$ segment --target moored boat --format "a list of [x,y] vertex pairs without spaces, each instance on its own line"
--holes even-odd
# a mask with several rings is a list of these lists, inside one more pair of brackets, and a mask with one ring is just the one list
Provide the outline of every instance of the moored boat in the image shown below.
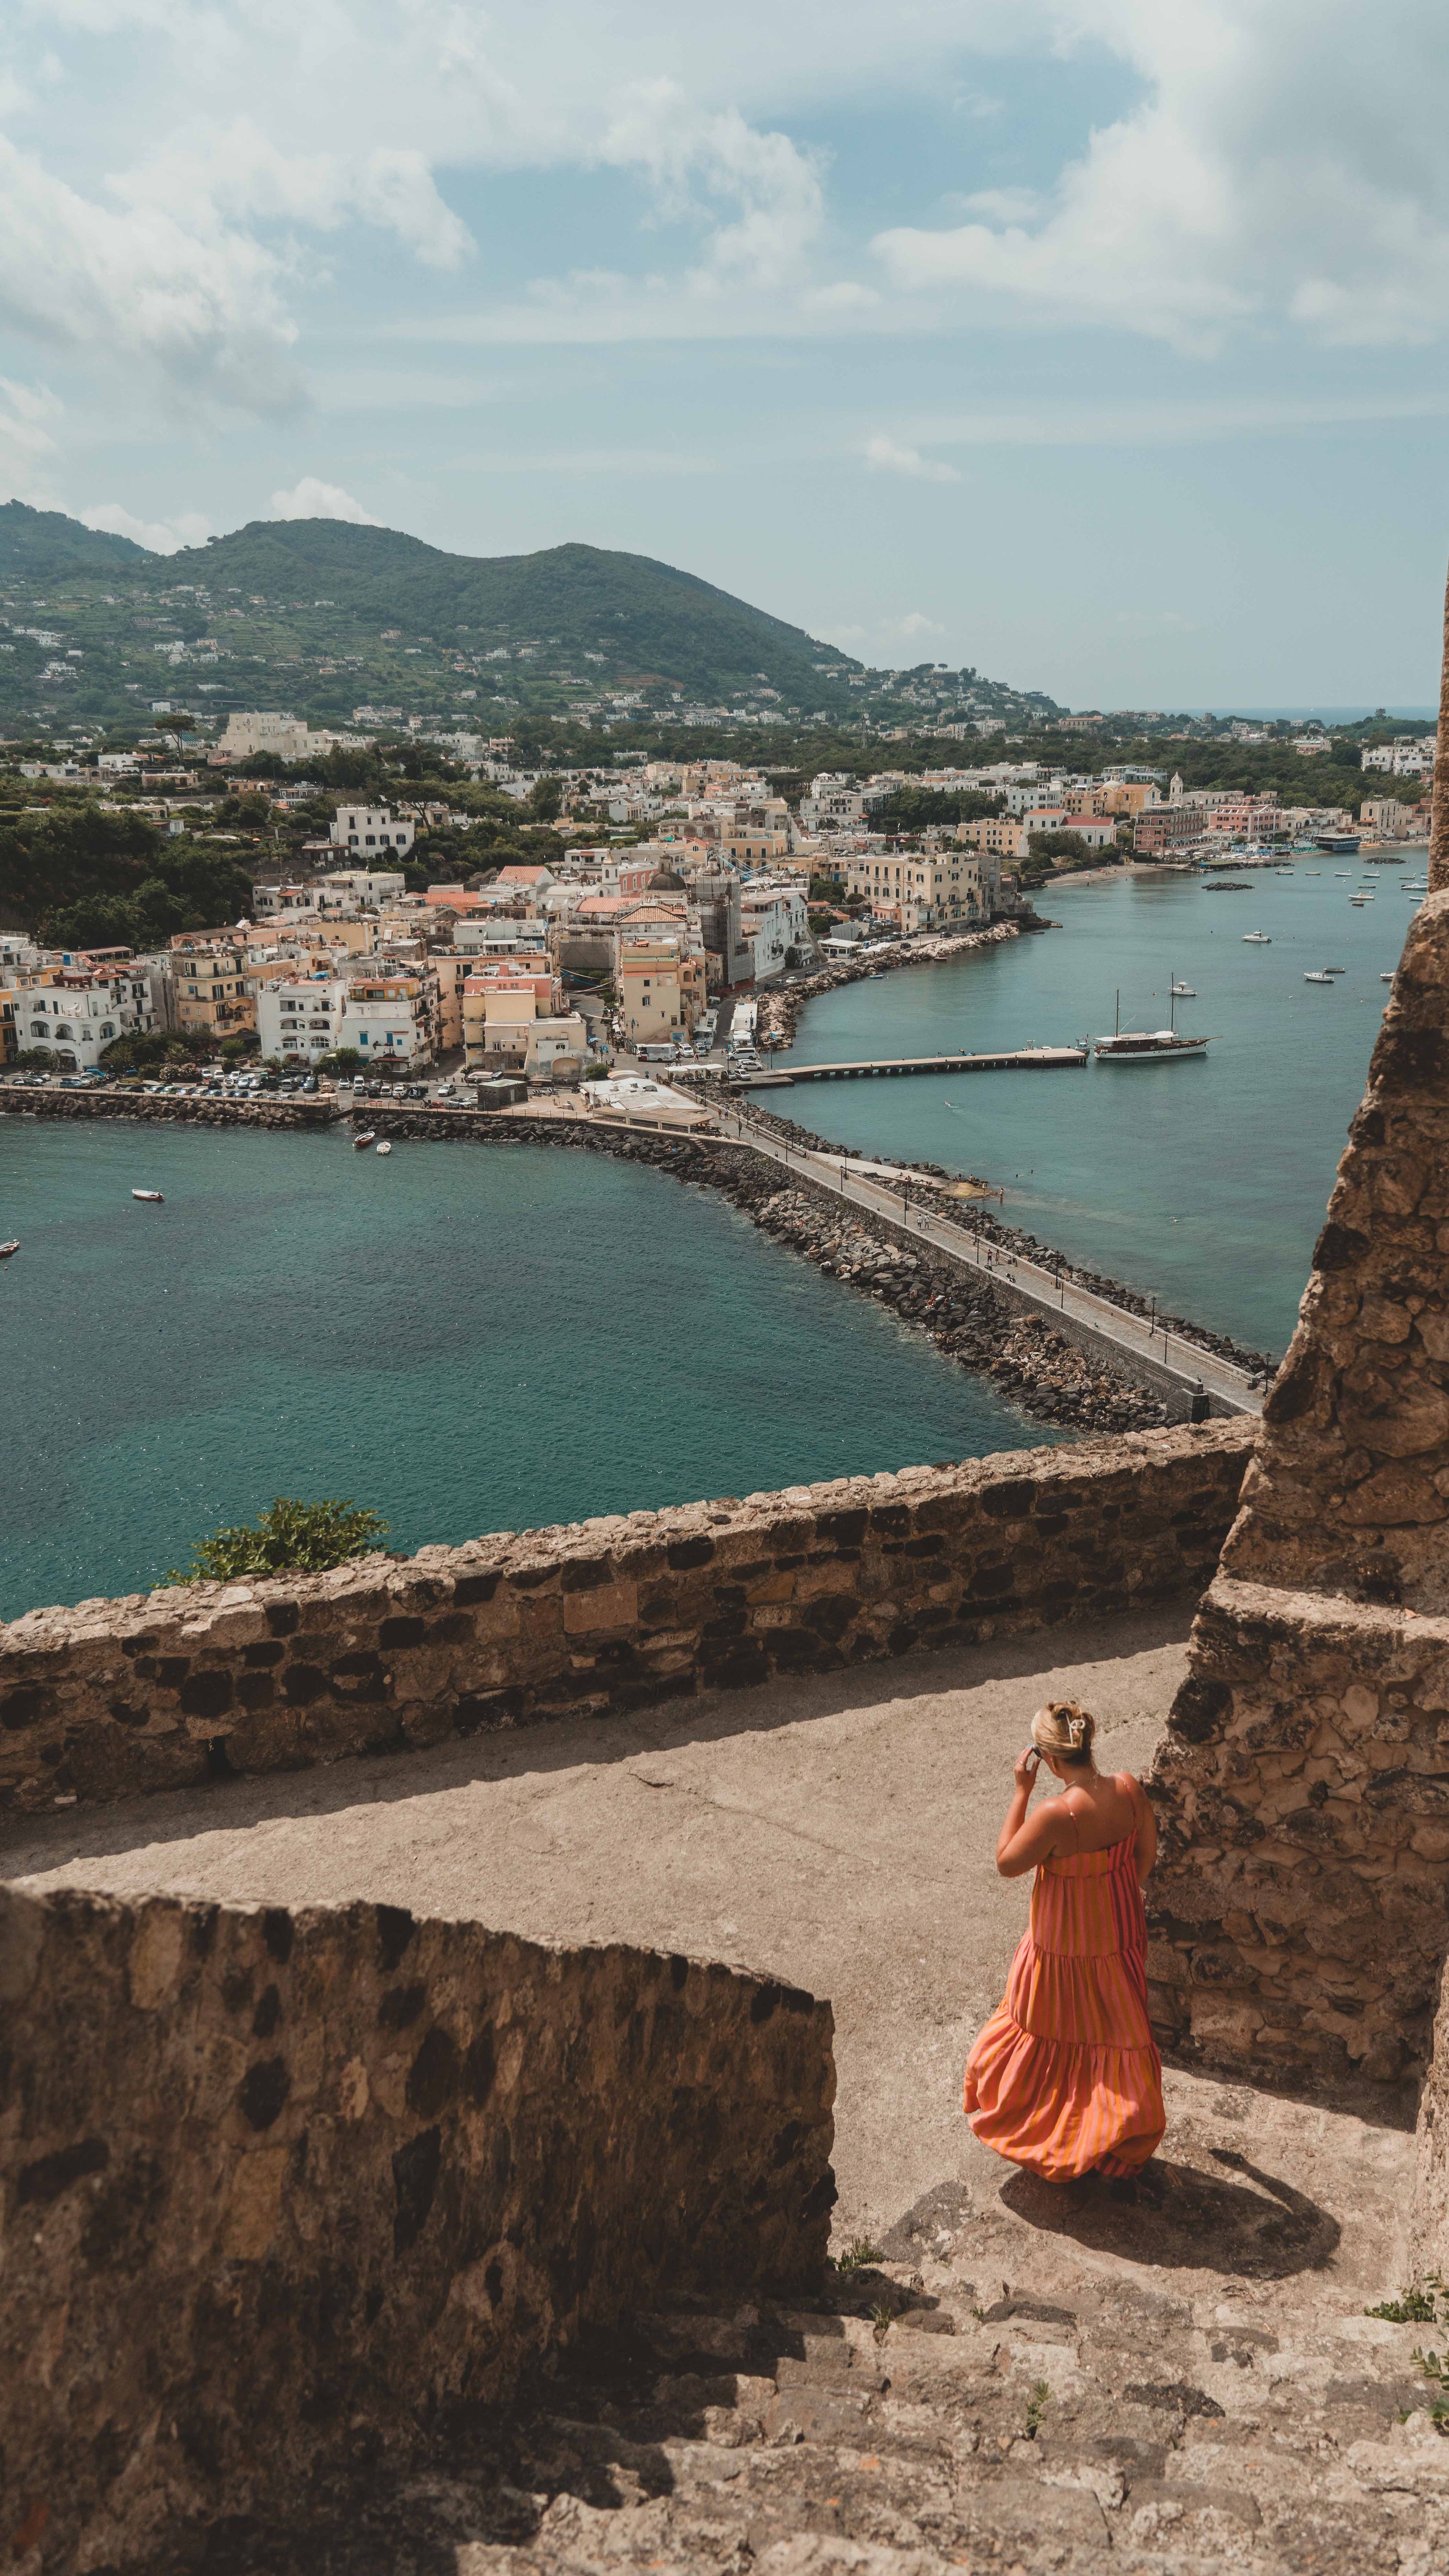
[[20,1248],[20,1242],[18,1238],[0,1244],[0,1260],[7,1259],[15,1254]]
[[1335,979],[1329,972],[1321,970],[1310,970],[1305,972],[1304,980],[1312,984],[1333,988]]
[[138,1188],[133,1188],[131,1194],[134,1200],[149,1203],[159,1204],[163,1203],[163,1193],[158,1190]]
[[362,1151],[376,1142],[376,1131],[362,1131],[354,1136],[353,1141],[354,1150]]
[[1243,935],[1243,944],[1271,944],[1271,935],[1258,931]]
[[392,1148],[390,1141],[385,1140],[378,1143],[375,1148],[376,1153],[380,1156],[391,1154]]

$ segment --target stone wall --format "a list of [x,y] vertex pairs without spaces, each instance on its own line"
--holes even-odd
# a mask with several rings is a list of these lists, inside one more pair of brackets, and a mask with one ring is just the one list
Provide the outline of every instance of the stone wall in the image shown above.
[[27,1614],[0,1631],[0,1804],[29,1810],[411,1746],[569,1714],[603,1716],[692,1693],[1027,1632],[1072,1618],[1104,1617],[1199,1590],[1214,1566],[1241,1479],[1253,1426],[1229,1421],[817,1485],[425,1549],[409,1560],[372,1556],[321,1576],[193,1586]]
[[727,2288],[734,2299],[817,2272],[828,2243],[833,2083],[830,2006],[740,1972],[620,1947],[550,1949],[470,1923],[427,1922],[383,1906],[293,1913],[61,1894],[40,1898],[0,1888],[0,1995],[5,2003],[7,2080],[0,2120],[6,2295],[0,2311],[6,2533],[24,2569],[125,2568],[225,2515],[284,2506],[310,2475],[422,2459],[439,2440],[457,2445],[554,2346],[668,2296]]
[[1386,2081],[1424,2069],[1437,1978],[1449,1931],[1449,894],[1431,897],[1411,927],[1289,1351],[1265,1408],[1263,1430],[1223,1560],[1193,1632],[1191,1664],[1151,1781],[1163,1831],[1163,1865],[1153,1882],[1154,1966],[1164,2035],[1189,2057],[1322,2079],[1356,2073]]
[[0,1082],[0,1118],[20,1119],[38,1117],[50,1120],[132,1120],[148,1124],[184,1123],[226,1127],[320,1130],[332,1125],[341,1113],[335,1097],[308,1099],[263,1098],[250,1102],[162,1096],[102,1089],[70,1092],[27,1090]]

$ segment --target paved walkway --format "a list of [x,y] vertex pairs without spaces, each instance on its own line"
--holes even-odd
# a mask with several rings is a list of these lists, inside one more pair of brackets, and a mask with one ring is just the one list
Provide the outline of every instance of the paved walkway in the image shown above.
[[717,1133],[743,1142],[782,1167],[824,1187],[843,1202],[919,1232],[927,1243],[970,1269],[1000,1281],[1047,1315],[1077,1323],[1102,1341],[1169,1372],[1190,1391],[1200,1387],[1231,1414],[1261,1414],[1263,1395],[1242,1369],[1191,1342],[1141,1318],[1040,1265],[978,1239],[922,1206],[919,1184],[912,1204],[910,1176],[902,1175],[905,1188],[857,1176],[844,1155],[820,1153],[784,1143],[750,1120],[747,1113],[734,1108],[718,1113]]

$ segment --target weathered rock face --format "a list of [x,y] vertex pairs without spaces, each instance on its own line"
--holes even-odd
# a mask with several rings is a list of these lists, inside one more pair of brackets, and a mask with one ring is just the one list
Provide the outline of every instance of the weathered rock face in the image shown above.
[[561,1715],[623,1712],[688,1693],[1030,1631],[1071,1617],[1108,1616],[1201,1588],[1215,1561],[1239,1485],[1253,1427],[1237,1420],[795,1489],[423,1550],[407,1561],[372,1556],[322,1576],[192,1586],[28,1614],[0,1631],[0,1803],[29,1809],[423,1744]]
[[1412,924],[1370,1070],[1368,1090],[1352,1127],[1292,1343],[1265,1409],[1263,1437],[1244,1487],[1242,1512],[1224,1551],[1223,1571],[1237,1578],[1434,1611],[1449,1610],[1449,894],[1432,896]]
[[1190,1664],[1151,1783],[1163,1830],[1163,1862],[1151,1888],[1163,2036],[1199,2060],[1330,2078],[1355,2072],[1387,2082],[1422,2071],[1449,1926],[1449,895],[1437,895],[1413,923],[1290,1349],[1270,1397],[1239,1514],[1194,1630]]
[[828,2239],[833,2083],[830,2006],[728,1969],[624,1948],[549,1949],[469,1923],[421,1922],[386,1906],[300,1913],[22,1893],[0,1889],[0,1974],[7,2075],[0,2128],[7,2294],[0,2312],[7,2536],[22,2535],[22,2565],[56,2570],[132,2564],[175,2522],[279,2507],[309,2474],[406,2463],[497,2407],[540,2354],[665,2293],[780,2286],[818,2272]]

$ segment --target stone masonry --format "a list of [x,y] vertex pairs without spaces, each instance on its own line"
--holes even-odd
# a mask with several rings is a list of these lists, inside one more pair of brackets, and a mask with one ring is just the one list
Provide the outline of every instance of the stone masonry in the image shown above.
[[293,1912],[0,1889],[0,1997],[6,2018],[0,2172],[6,2294],[0,2313],[5,2533],[21,2566],[63,2570],[137,2564],[188,2518],[286,2510],[308,2480],[329,2471],[374,2479],[493,2419],[527,2366],[664,2295],[777,2290],[819,2276],[829,2234],[833,2081],[831,2007],[745,1972],[630,1948],[550,1948],[470,1922],[421,1921],[386,1905]]
[[1107,1617],[1200,1590],[1215,1562],[1241,1480],[1253,1427],[1239,1419],[857,1479],[431,1548],[403,1561],[375,1555],[320,1576],[202,1584],[27,1614],[0,1631],[0,1804],[23,1811],[428,1744],[566,1714],[608,1716],[680,1696],[1029,1632],[1071,1619]]
[[1153,1882],[1156,2000],[1164,2034],[1191,2059],[1325,2079],[1355,2074],[1386,2082],[1422,2071],[1449,1928],[1449,892],[1431,896],[1411,928],[1288,1354],[1270,1398],[1237,1518],[1195,1627],[1189,1676],[1179,1693],[1152,1782],[1163,1832],[1163,1862]]

